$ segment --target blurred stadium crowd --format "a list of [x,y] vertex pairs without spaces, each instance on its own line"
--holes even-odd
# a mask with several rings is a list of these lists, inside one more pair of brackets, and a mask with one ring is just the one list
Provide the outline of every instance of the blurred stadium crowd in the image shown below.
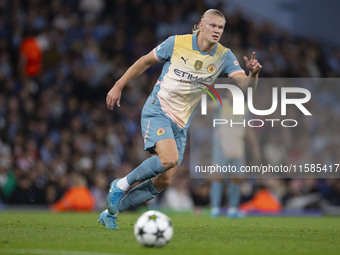
[[[111,112],[106,109],[105,100],[106,94],[115,82],[137,58],[147,53],[170,35],[190,33],[193,26],[208,7],[226,11],[228,7],[216,1],[192,0],[145,1],[139,0],[56,0],[52,1],[32,0],[0,0],[0,204],[34,204],[49,205],[55,203],[74,183],[73,175],[84,178],[96,201],[96,209],[104,208],[108,185],[114,178],[127,174],[149,155],[142,150],[143,144],[139,123],[142,106],[156,81],[162,66],[155,65],[142,76],[131,82],[124,90],[120,108]],[[255,51],[263,67],[260,77],[340,77],[340,49],[324,45],[315,39],[299,38],[266,23],[256,25],[239,12],[226,15],[227,23],[221,43],[232,49],[243,67],[243,56]],[[340,123],[339,90],[316,90],[326,126],[319,125],[312,129],[307,124],[303,125],[295,135],[284,133],[280,134],[257,130],[262,149],[263,161],[273,163],[306,162],[317,155],[327,162],[340,163],[339,130]],[[261,188],[267,188],[282,202],[284,208],[319,208],[319,201],[340,206],[340,179],[278,179],[260,180],[245,180],[242,185],[243,201],[249,199]],[[155,203],[178,209],[191,209],[197,206],[209,206],[209,180],[190,180],[188,167],[189,155],[188,150],[172,185]],[[37,51],[33,57],[32,70],[27,69],[27,55],[34,47]],[[307,201],[302,199],[316,194],[318,198]],[[295,141],[294,146],[287,145],[286,138]],[[29,38],[34,38],[35,44],[30,44]],[[302,148],[314,148],[309,151]]]

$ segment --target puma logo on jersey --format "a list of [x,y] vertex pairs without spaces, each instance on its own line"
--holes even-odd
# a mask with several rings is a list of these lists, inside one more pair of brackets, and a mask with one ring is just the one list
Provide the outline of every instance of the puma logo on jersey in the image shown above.
[[181,57],[181,58],[184,62],[185,65],[187,61],[188,60],[190,59],[184,59],[184,57]]

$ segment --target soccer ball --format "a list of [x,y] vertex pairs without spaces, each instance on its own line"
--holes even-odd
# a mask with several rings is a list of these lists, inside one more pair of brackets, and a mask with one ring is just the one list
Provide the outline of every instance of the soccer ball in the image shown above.
[[134,227],[134,234],[138,242],[142,245],[148,247],[162,247],[166,245],[171,239],[173,235],[173,229],[170,218],[164,214],[158,211],[152,210],[146,212],[139,217]]

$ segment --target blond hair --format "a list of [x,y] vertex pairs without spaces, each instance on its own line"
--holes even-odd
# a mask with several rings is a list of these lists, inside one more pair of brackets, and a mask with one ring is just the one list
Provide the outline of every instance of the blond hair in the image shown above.
[[[220,17],[224,19],[225,21],[225,18],[223,14],[223,13],[216,9],[211,9],[207,10],[203,15],[202,14],[201,21],[208,15],[211,15]],[[195,34],[199,34],[200,30],[199,29],[199,25],[197,24],[195,24],[192,30],[192,33]]]

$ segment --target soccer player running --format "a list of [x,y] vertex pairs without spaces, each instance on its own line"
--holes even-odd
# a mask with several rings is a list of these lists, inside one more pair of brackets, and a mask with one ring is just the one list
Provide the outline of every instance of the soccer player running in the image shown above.
[[[110,189],[107,198],[107,209],[102,212],[99,217],[99,222],[109,229],[117,229],[117,214],[129,208],[143,203],[153,198],[170,185],[173,176],[176,172],[183,156],[187,138],[187,131],[195,108],[199,105],[202,91],[199,87],[204,87],[203,83],[210,85],[220,76],[227,75],[233,79],[244,92],[248,86],[256,88],[257,84],[258,74],[262,68],[261,64],[257,61],[253,51],[251,59],[244,57],[249,73],[247,77],[231,50],[218,43],[222,35],[226,21],[224,16],[219,10],[211,9],[204,13],[199,23],[194,29],[193,34],[171,36],[149,53],[136,61],[114,85],[107,95],[106,101],[108,110],[113,110],[116,103],[119,108],[122,90],[127,83],[140,75],[152,65],[158,62],[165,62],[160,76],[143,108],[141,119],[142,134],[144,138],[144,148],[154,155],[143,162],[124,178],[114,180],[110,185]],[[131,190],[125,195],[130,186],[137,182],[142,182]]]

